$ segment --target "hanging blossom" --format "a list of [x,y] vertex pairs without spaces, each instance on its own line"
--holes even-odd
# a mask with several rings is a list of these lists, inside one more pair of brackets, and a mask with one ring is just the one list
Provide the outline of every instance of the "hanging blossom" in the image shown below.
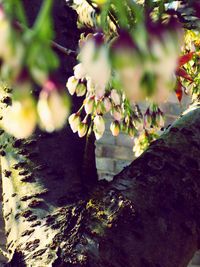
[[[95,86],[91,79],[86,78],[84,70],[82,68],[82,63],[80,63],[74,67],[74,75],[69,78],[66,85],[71,95],[75,94],[78,96],[84,96],[83,104],[77,112],[70,115],[69,119],[69,123],[73,132],[78,132],[79,137],[83,137],[88,131],[89,127],[92,127],[95,134],[96,139],[100,139],[104,133],[105,127],[105,121],[104,116],[106,113],[110,113],[113,119],[113,123],[111,123],[110,129],[113,136],[117,136],[121,130],[122,131],[127,132],[130,136],[138,130],[133,131],[133,125],[129,123],[126,124],[124,118],[128,116],[131,119],[133,111],[131,113],[129,109],[124,108],[125,104],[127,100],[124,95],[120,90],[107,86],[106,90],[103,95],[99,96],[97,91],[95,91]],[[78,87],[82,84],[83,88],[82,92],[80,95]],[[121,127],[122,122],[128,127]],[[134,118],[138,117],[134,113]],[[80,119],[85,116],[84,120]],[[87,124],[91,121],[91,125]]]
[[79,114],[74,113],[70,115],[68,119],[70,125],[73,132],[74,133],[76,133],[78,130],[79,125],[81,122],[81,120]]
[[[163,113],[157,105],[166,101],[171,91],[175,89],[176,78],[175,73],[177,73],[178,61],[182,43],[182,33],[173,16],[164,22],[158,21],[153,21],[148,15],[143,25],[139,25],[139,30],[143,31],[142,38],[137,38],[137,29],[133,32],[120,31],[118,36],[113,39],[108,46],[106,45],[102,34],[90,34],[80,40],[80,52],[78,57],[79,62],[74,68],[74,75],[67,80],[67,87],[70,94],[84,97],[82,105],[78,111],[70,116],[69,121],[72,130],[82,137],[87,134],[89,128],[92,127],[95,134],[96,139],[101,139],[105,130],[105,114],[110,113],[112,120],[110,126],[110,130],[113,136],[118,136],[120,132],[126,133],[136,141],[133,149],[137,156],[141,154],[147,147],[151,141],[157,138],[158,134],[158,130],[164,126],[164,118]],[[139,102],[144,100],[150,101],[150,107],[142,113],[136,106]]]
[[147,108],[147,109],[144,115],[144,125],[145,129],[149,129],[153,128],[155,129],[159,129],[164,127],[164,115],[163,113],[157,105],[154,104]]
[[42,89],[40,93],[39,98],[37,105],[37,109],[40,121],[40,125],[42,129],[44,129],[49,132],[50,132],[61,129],[65,123],[69,113],[69,104],[68,99],[65,92],[61,90],[59,90],[57,86],[53,81],[49,80],[47,80]]
[[105,123],[103,117],[100,115],[96,115],[94,119],[94,124],[93,131],[94,129],[95,136],[97,140],[101,138],[102,137],[105,130]]
[[120,131],[120,125],[118,121],[115,121],[111,123],[110,128],[111,131],[113,136],[118,136]]
[[118,92],[116,91],[118,90],[112,89],[111,92],[110,96],[112,101],[113,101],[114,105],[118,106],[119,105],[121,104],[121,98]]
[[92,114],[95,107],[95,97],[93,96],[91,97],[85,98],[84,103],[84,107],[86,114]]
[[78,81],[75,76],[71,76],[68,80],[66,84],[66,88],[67,87],[70,94],[73,95],[74,95],[75,92],[78,85]]
[[122,87],[124,90],[128,99],[134,103],[143,100],[147,98],[153,102],[158,103],[166,101],[171,91],[175,85],[175,72],[177,68],[179,54],[182,41],[182,35],[178,26],[173,17],[166,26],[160,22],[154,22],[150,19],[147,19],[146,25],[147,26],[140,30],[146,31],[147,38],[142,40],[143,44],[138,43],[128,32],[122,31],[113,43],[111,48],[113,65],[119,77]]
[[[26,81],[27,82],[21,83],[20,84],[18,88],[17,84],[14,91],[12,94],[12,98],[11,102],[6,106],[8,107],[2,107],[2,114],[1,127],[7,132],[17,138],[26,138],[30,136],[33,132],[36,126],[37,122],[37,115],[35,105],[35,101],[31,94],[30,95],[31,88],[31,84]],[[11,100],[11,95],[8,96]]]
[[[123,116],[120,106],[122,102],[120,93],[115,89],[111,89],[108,83],[110,78],[110,65],[108,59],[108,52],[107,47],[104,45],[103,34],[97,34],[93,35],[89,34],[84,41],[82,39],[79,58],[81,62],[74,67],[74,75],[68,78],[66,85],[71,95],[75,94],[78,96],[85,96],[82,106],[78,112],[73,114],[69,118],[69,122],[73,132],[78,132],[79,136],[83,136],[87,133],[88,127],[86,127],[88,116],[92,121],[93,129],[95,133],[96,139],[101,138],[105,129],[105,125],[103,115],[111,111],[114,120],[120,120]],[[80,115],[84,111],[86,115],[86,119],[81,122]]]
[[93,35],[93,38],[91,38],[84,43],[81,48],[80,51],[79,57],[83,68],[86,74],[86,77],[95,93],[98,97],[102,97],[104,95],[106,87],[109,81],[111,73],[111,69],[108,54],[108,49],[104,42],[103,35],[104,34],[98,33]]
[[78,128],[78,134],[80,138],[85,136],[88,130],[87,119],[86,118],[81,122],[79,123]]
[[[112,65],[114,71],[112,77],[110,73],[110,67],[108,63],[108,57],[103,50],[107,46],[102,46],[102,36],[97,35],[97,38],[90,34],[85,41],[81,39],[81,46],[79,58],[81,62],[74,67],[74,76],[69,78],[66,85],[71,95],[84,96],[83,103],[78,112],[71,115],[69,122],[73,131],[78,133],[82,138],[87,132],[89,127],[93,127],[94,132],[97,139],[101,138],[105,129],[104,114],[110,113],[113,120],[110,125],[110,129],[113,136],[117,136],[121,131],[126,133],[132,138],[144,129],[151,127],[158,128],[163,126],[163,115],[161,111],[152,112],[150,109],[146,111],[143,118],[134,108],[135,103],[148,97],[151,101],[162,102],[166,97],[170,91],[171,79],[176,68],[177,54],[176,42],[165,45],[163,33],[161,37],[150,38],[146,46],[146,50],[140,50],[133,37],[128,32],[121,32],[112,44],[110,57]],[[166,73],[162,73],[165,61],[167,62]],[[82,121],[80,120],[86,115],[87,119]],[[169,58],[172,54],[173,62]],[[90,121],[91,125],[85,125]],[[167,92],[166,96],[163,92]]]

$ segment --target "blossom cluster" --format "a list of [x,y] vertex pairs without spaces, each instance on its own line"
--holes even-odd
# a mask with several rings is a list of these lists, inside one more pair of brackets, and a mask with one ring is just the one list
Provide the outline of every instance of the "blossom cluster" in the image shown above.
[[[80,137],[84,136],[91,126],[97,139],[101,138],[105,130],[105,114],[109,112],[113,120],[109,126],[113,136],[117,136],[121,130],[128,134],[133,138],[137,138],[138,134],[145,136],[142,131],[149,132],[148,136],[153,136],[153,128],[157,130],[164,126],[163,113],[158,107],[158,104],[166,101],[168,96],[175,85],[175,73],[178,62],[178,47],[177,49],[179,30],[165,29],[157,36],[149,30],[148,34],[153,36],[148,37],[146,47],[142,49],[135,41],[134,37],[127,32],[123,31],[110,42],[107,42],[103,33],[90,34],[80,40],[79,63],[74,68],[74,75],[69,78],[66,85],[71,96],[75,94],[79,97],[84,97],[82,105],[78,111],[69,117],[69,122],[73,132],[77,132]],[[144,114],[138,111],[136,107],[139,102],[147,98],[151,104]]]
[[110,126],[110,129],[113,135],[113,136],[117,136],[121,130],[127,132],[131,137],[141,127],[142,121],[140,117],[132,107],[131,109],[129,103],[122,92],[108,86],[108,87],[103,89],[104,93],[98,89],[93,87],[91,91],[91,79],[84,76],[80,79],[77,78],[77,67],[80,71],[81,63],[79,65],[75,66],[74,70],[75,76],[70,77],[67,83],[67,87],[72,95],[75,94],[78,96],[85,96],[83,103],[79,110],[77,112],[70,115],[69,120],[70,125],[74,133],[78,132],[79,137],[83,137],[87,132],[89,127],[93,127],[92,128],[95,134],[97,140],[101,138],[105,130],[105,114],[110,114],[113,120]]

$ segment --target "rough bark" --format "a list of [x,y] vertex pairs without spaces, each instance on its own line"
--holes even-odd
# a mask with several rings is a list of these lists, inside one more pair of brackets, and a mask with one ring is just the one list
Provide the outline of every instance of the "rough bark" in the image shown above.
[[[88,165],[84,156],[85,140],[78,139],[68,128],[56,133],[50,134],[43,133],[38,130],[32,137],[26,140],[17,140],[2,132],[1,137],[1,154],[4,214],[7,239],[7,246],[10,261],[7,266],[19,267],[28,266],[44,267],[48,266],[59,267],[81,266],[94,267],[185,267],[199,244],[200,207],[199,209],[200,193],[200,108],[197,104],[194,108],[177,120],[175,124],[168,129],[159,140],[154,142],[147,151],[119,174],[109,183],[104,181],[99,183],[91,182],[92,173],[95,182],[96,177],[94,169],[88,171],[90,179],[86,176]],[[74,21],[69,10],[62,12],[62,1],[56,1],[54,13],[56,23],[57,39],[63,46],[67,40],[62,38],[66,35],[76,43],[77,37],[72,32],[61,34],[60,30],[64,28],[69,29],[69,21]],[[67,59],[62,59],[62,64],[58,74],[63,83],[66,77],[66,68],[69,67]],[[25,1],[28,5],[28,10],[34,12],[30,5],[31,1]],[[91,185],[89,195],[86,182]],[[62,25],[66,18],[67,27]],[[93,145],[91,151],[95,152]],[[62,20],[58,19],[62,15]]]

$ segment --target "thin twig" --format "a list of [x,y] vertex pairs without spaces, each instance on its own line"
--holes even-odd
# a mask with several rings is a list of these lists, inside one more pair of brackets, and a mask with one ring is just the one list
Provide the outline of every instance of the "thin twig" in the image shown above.
[[[52,40],[50,40],[50,42],[51,46],[64,54],[68,55],[69,56],[77,56],[77,52],[73,50],[69,49],[65,47],[64,47],[56,42]],[[18,29],[22,31],[27,30],[31,31],[32,30],[28,28],[23,25],[17,21],[15,21],[15,25],[19,28]]]
[[51,46],[64,54],[68,55],[69,56],[77,56],[77,52],[75,51],[62,46],[56,42],[55,41],[51,41]]

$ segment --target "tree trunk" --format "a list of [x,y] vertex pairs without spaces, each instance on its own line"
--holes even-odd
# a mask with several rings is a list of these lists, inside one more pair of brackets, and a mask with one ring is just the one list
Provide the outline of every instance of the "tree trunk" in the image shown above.
[[[26,140],[16,140],[5,133],[1,133],[1,163],[2,167],[3,207],[9,256],[9,262],[6,266],[20,267],[27,266],[44,267],[48,266],[59,267],[83,267],[185,267],[199,245],[200,207],[199,209],[200,193],[200,108],[197,104],[164,133],[161,138],[153,143],[147,151],[119,174],[110,183],[103,181],[97,183],[94,162],[94,149],[92,145],[93,161],[89,166],[84,155],[85,139],[80,139],[67,128],[52,134],[43,133],[37,130],[35,134]],[[72,11],[66,10],[61,5],[64,1],[55,1],[54,14],[56,25],[57,41],[66,46],[65,41],[72,40],[71,46],[77,42],[77,33],[71,34],[75,26]],[[66,68],[70,67],[68,61],[62,58],[61,67],[58,73],[63,84],[66,77]],[[32,11],[30,1],[24,1],[28,6],[27,10]],[[67,25],[69,32],[61,32]],[[88,178],[85,166],[88,170]]]
[[[7,152],[2,160],[4,203],[4,215],[8,240],[8,248],[10,253],[11,261],[7,266],[61,266],[120,267],[124,266],[131,267],[185,267],[199,245],[200,195],[200,173],[199,169],[200,163],[200,109],[197,105],[194,110],[190,111],[176,122],[159,140],[155,141],[145,153],[114,178],[113,182],[99,182],[89,196],[81,194],[82,190],[74,181],[76,177],[74,168],[69,169],[69,162],[59,157],[58,161],[53,158],[54,150],[50,151],[48,158],[52,158],[52,164],[58,165],[58,173],[52,173],[52,167],[43,166],[39,161],[40,157],[35,160],[23,159],[24,164],[22,168],[10,161],[10,166],[8,170],[8,158],[11,159],[11,153]],[[39,147],[41,154],[43,145],[51,146],[60,140],[59,146],[64,147],[63,140],[59,134],[38,138],[34,147]],[[20,149],[14,145],[12,152],[17,150],[21,157],[20,151],[31,148],[32,144],[27,140]],[[58,148],[55,152],[58,158]],[[64,154],[61,148],[60,155]],[[69,180],[65,179],[70,176]],[[11,169],[12,173],[8,173]]]

